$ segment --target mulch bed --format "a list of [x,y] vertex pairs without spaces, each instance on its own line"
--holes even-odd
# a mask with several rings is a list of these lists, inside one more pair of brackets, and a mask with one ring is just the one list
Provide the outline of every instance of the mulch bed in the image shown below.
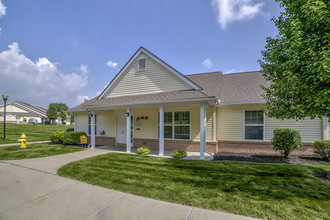
[[[330,165],[330,162],[325,161],[320,158],[316,156],[311,155],[307,155],[301,156],[303,155],[297,155],[289,156],[289,158],[285,159],[282,156],[276,155],[250,154],[246,153],[235,153],[219,152],[214,155],[214,160],[219,160],[242,161],[246,162],[269,163],[278,163],[295,164],[299,164],[322,165]],[[329,171],[320,170],[312,172],[314,176],[323,180],[328,183],[330,183],[330,171]]]
[[241,161],[249,162],[268,163],[278,163],[297,164],[301,164],[322,165],[330,165],[330,163],[321,159],[319,157],[311,155],[293,155],[286,159],[279,155],[252,154],[244,153],[219,152],[214,155],[214,160],[220,160]]

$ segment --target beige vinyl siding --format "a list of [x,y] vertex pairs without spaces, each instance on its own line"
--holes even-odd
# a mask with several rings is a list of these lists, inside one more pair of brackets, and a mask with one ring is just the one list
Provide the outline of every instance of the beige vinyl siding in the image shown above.
[[[244,110],[255,110],[262,109],[265,107],[262,105],[251,105],[247,106],[229,106],[217,107],[217,113],[216,111],[217,118],[216,122],[217,134],[217,140],[240,141],[244,141]],[[273,136],[273,130],[276,128],[290,128],[295,129],[299,131],[302,137],[303,142],[312,142],[321,139],[322,133],[322,127],[321,120],[317,119],[311,120],[307,118],[307,119],[299,121],[291,120],[283,120],[283,121],[271,118],[265,117],[265,141],[270,141]]]
[[[116,137],[116,128],[115,126],[116,116],[115,112],[109,112],[103,111],[101,112],[95,112],[96,115],[97,113],[97,136]],[[105,135],[100,135],[101,130],[102,131],[105,131]],[[88,126],[88,124],[85,125]]]
[[[6,108],[6,112],[17,112],[26,113],[28,112],[24,110],[12,105],[7,105]],[[0,112],[4,112],[4,107],[0,107]]]
[[213,140],[213,114],[214,110],[213,108],[209,108],[208,110],[207,108],[206,121],[206,140]]
[[88,131],[88,116],[87,112],[81,113],[77,113],[79,112],[75,113],[76,117],[76,122],[75,120],[76,126],[76,130],[74,131],[79,131],[86,132],[87,135]]
[[320,119],[309,120],[311,119],[309,118],[305,118],[307,119],[299,121],[291,120],[279,120],[271,118],[266,118],[266,140],[270,140],[273,136],[273,130],[277,128],[289,128],[294,129],[299,131],[303,142],[312,142],[315,140],[321,140],[322,136],[322,123]]
[[192,89],[180,80],[171,74],[170,72],[154,61],[148,57],[147,62],[147,70],[143,71],[137,71],[137,62],[134,62],[127,71],[119,81],[114,87],[107,96],[108,98],[111,97],[134,95],[154,93],[163,92],[183,90]]

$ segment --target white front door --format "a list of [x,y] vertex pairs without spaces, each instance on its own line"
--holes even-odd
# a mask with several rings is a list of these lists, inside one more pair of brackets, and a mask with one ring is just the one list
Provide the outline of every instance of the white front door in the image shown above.
[[122,144],[126,144],[126,113],[124,112],[119,112],[118,114],[117,112],[116,125],[116,139],[117,143]]
[[[117,144],[126,144],[126,116],[126,112],[118,112],[116,118],[116,138]],[[131,122],[131,138],[133,138],[133,130],[134,132],[133,125],[133,119],[134,117],[132,115]]]

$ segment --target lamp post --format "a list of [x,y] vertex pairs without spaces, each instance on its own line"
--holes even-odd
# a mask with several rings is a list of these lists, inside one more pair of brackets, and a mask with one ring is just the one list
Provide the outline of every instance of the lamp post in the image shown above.
[[7,93],[5,91],[2,95],[2,97],[4,101],[4,130],[3,139],[5,140],[6,125],[6,102],[9,97]]

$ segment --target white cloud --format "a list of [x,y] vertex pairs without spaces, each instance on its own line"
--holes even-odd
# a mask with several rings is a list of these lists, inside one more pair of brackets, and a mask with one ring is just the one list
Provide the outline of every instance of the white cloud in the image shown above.
[[207,58],[209,59],[205,59],[202,64],[203,64],[204,67],[208,69],[209,68],[211,68],[213,64],[211,59]]
[[10,97],[10,100],[18,100],[45,107],[48,107],[48,104],[52,102],[63,102],[72,107],[73,106],[79,104],[88,84],[88,77],[86,74],[72,73],[63,73],[59,71],[55,63],[53,63],[46,58],[40,58],[35,62],[21,53],[17,42],[15,42],[10,45],[8,50],[0,52],[0,93],[7,91]]
[[4,16],[5,14],[6,16],[6,6],[4,6],[1,0],[0,1],[0,17]]
[[89,73],[88,66],[89,65],[81,64],[80,68],[79,69],[82,74],[85,75]]
[[263,14],[262,9],[264,3],[255,3],[255,0],[212,0],[212,4],[215,8],[218,14],[217,15],[217,19],[222,29],[226,29],[227,25],[236,21],[241,21],[251,19],[255,17],[255,16],[259,14]]
[[105,64],[110,67],[114,68],[118,66],[118,63],[114,62],[113,62],[109,60],[109,62],[108,60]]

